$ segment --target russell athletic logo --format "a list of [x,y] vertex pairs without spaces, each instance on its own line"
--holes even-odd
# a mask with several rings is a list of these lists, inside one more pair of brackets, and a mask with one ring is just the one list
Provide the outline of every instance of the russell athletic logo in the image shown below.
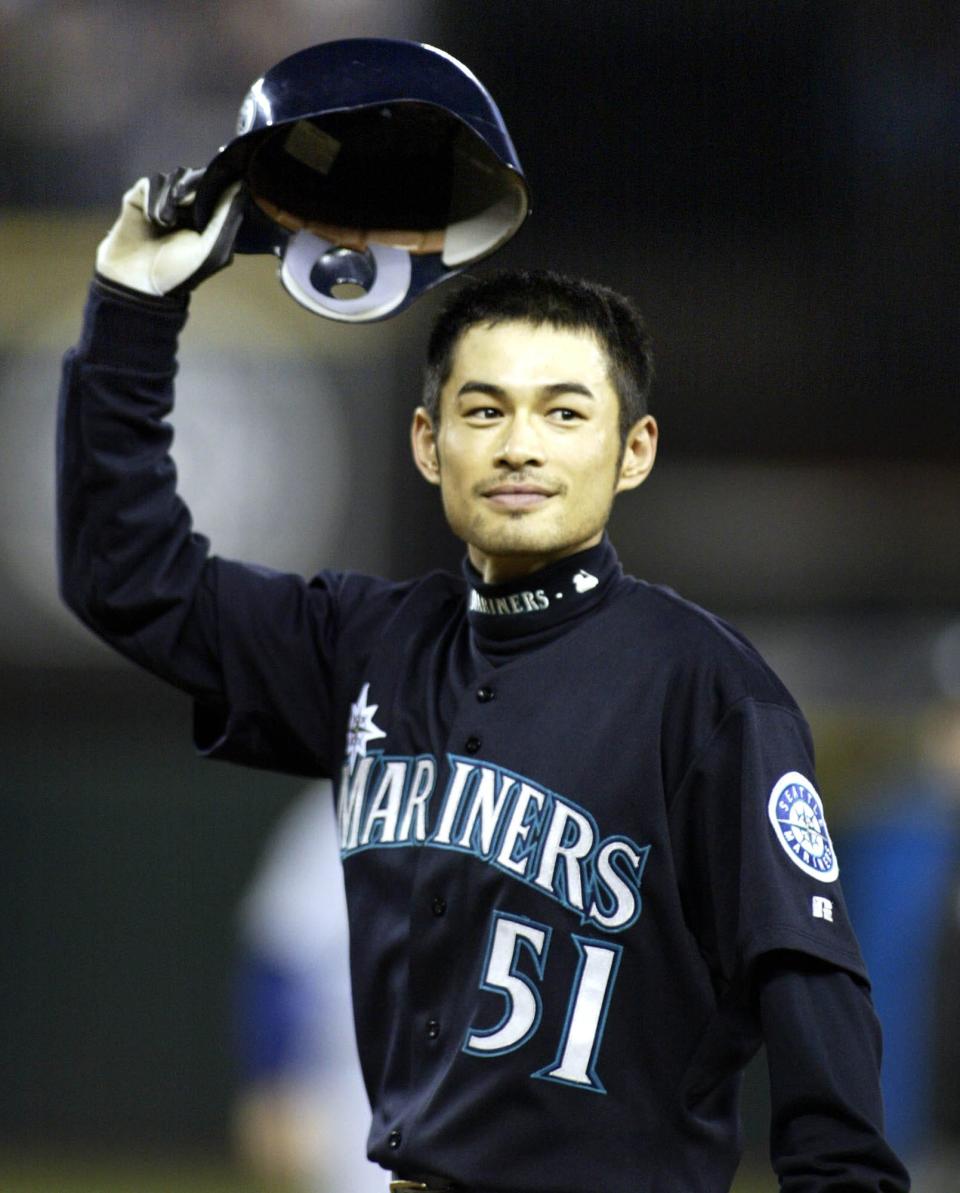
[[821,882],[830,883],[838,877],[839,867],[827,827],[821,800],[811,782],[798,772],[789,772],[780,778],[771,791],[768,806],[769,819],[778,840],[789,858],[806,874]]

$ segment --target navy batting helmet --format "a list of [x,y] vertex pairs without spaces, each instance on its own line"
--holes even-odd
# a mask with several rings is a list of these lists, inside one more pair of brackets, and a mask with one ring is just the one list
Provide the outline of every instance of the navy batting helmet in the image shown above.
[[197,228],[205,226],[223,189],[241,179],[249,198],[233,249],[242,253],[274,253],[281,258],[281,279],[288,292],[309,310],[336,319],[363,323],[398,313],[425,290],[501,247],[517,231],[529,212],[529,194],[519,161],[500,113],[486,89],[466,67],[444,51],[419,43],[389,39],[357,38],[321,44],[286,57],[252,85],[241,106],[236,136],[216,154],[197,183],[192,219]]

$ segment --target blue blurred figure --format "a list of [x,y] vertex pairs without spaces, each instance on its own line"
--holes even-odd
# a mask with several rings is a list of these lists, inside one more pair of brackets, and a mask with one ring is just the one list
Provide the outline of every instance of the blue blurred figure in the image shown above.
[[958,1071],[957,1020],[960,1009],[960,701],[949,699],[938,704],[922,717],[917,766],[862,801],[864,812],[839,846],[848,905],[872,979],[875,1005],[884,1030],[883,1084],[889,1140],[907,1160],[923,1193],[955,1193],[960,1184],[960,1075]]
[[235,991],[237,1043],[242,1083],[234,1114],[235,1138],[242,1157],[271,1193],[280,1189],[308,1193],[347,1188],[353,1193],[384,1193],[389,1179],[383,1169],[365,1159],[370,1113],[356,1053],[348,971],[348,934],[331,786],[323,781],[309,788],[282,817],[240,909],[241,952]]

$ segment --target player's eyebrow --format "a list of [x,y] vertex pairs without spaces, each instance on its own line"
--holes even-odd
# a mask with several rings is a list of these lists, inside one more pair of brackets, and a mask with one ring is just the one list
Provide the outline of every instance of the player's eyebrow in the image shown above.
[[477,393],[495,397],[502,397],[505,392],[503,388],[494,384],[475,380],[468,380],[458,389],[456,397],[460,397],[466,394]]
[[574,381],[562,381],[545,387],[545,391],[553,395],[558,395],[568,393],[574,393],[592,399],[596,398],[593,391],[583,383]]
[[[556,396],[568,393],[574,393],[592,399],[596,398],[593,391],[581,382],[573,381],[562,381],[543,386],[541,391],[551,396]],[[506,390],[502,386],[477,380],[467,380],[457,391],[457,397],[472,393],[477,393],[495,397],[505,397]]]

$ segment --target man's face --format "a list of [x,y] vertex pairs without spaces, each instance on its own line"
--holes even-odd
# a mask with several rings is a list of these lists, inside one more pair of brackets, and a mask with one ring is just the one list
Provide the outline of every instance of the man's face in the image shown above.
[[606,355],[593,333],[518,322],[468,327],[456,346],[451,373],[441,392],[439,428],[434,428],[423,407],[415,413],[412,435],[415,458],[423,476],[440,487],[446,516],[454,532],[467,543],[470,559],[489,582],[529,573],[554,560],[598,543],[617,492],[639,485],[652,468],[656,445],[656,423],[648,415],[631,429],[623,453],[619,428],[619,400],[609,378]]

